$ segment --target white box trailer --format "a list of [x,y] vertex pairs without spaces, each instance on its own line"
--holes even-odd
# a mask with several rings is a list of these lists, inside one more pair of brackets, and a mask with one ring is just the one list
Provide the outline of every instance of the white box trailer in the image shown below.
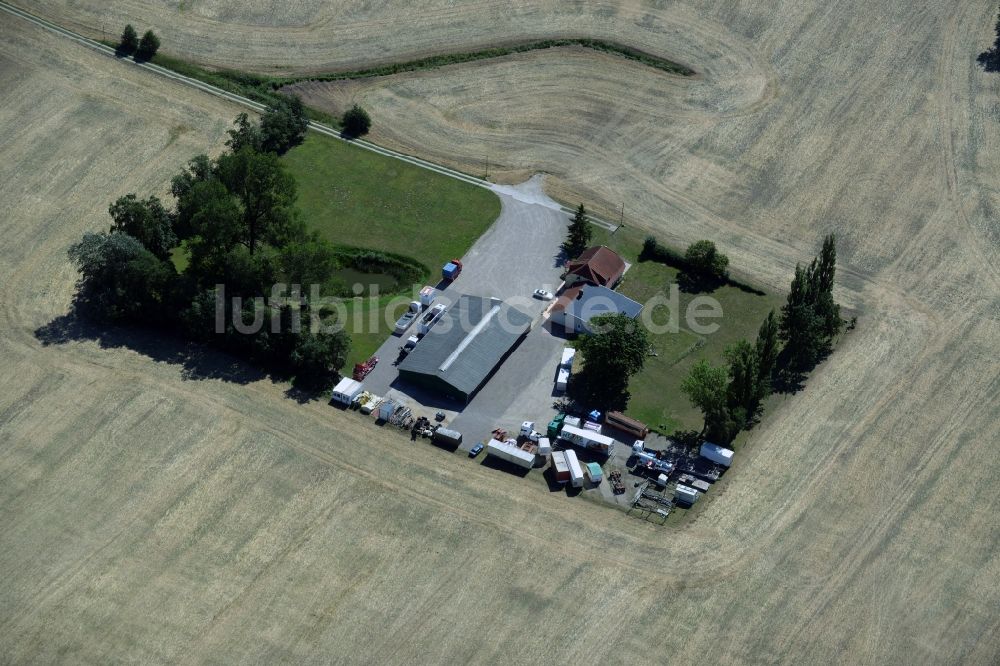
[[363,390],[363,386],[361,382],[348,378],[343,378],[333,389],[331,393],[331,399],[336,402],[345,405],[350,405],[353,401]]
[[535,459],[535,455],[519,448],[515,445],[499,441],[495,439],[491,439],[486,448],[487,455],[492,455],[502,460],[527,469],[531,469],[534,465]]
[[731,450],[710,442],[706,442],[701,445],[700,452],[701,456],[711,461],[729,468],[732,463],[734,452]]
[[682,503],[693,504],[698,498],[700,494],[697,490],[688,486],[678,484],[675,489],[675,498]]
[[575,451],[569,449],[564,452],[567,465],[569,469],[571,485],[576,488],[582,488],[584,480],[584,475]]
[[538,442],[538,447],[537,454],[543,456],[552,454],[552,447],[549,438],[545,437],[539,437]]
[[568,383],[570,376],[570,371],[564,368],[560,368],[557,374],[556,386],[556,390],[561,391],[566,391],[568,387]]
[[614,440],[611,438],[594,431],[569,425],[564,425],[559,437],[578,446],[592,450],[598,451],[605,455],[610,455],[613,448]]
[[419,305],[424,309],[425,309],[431,306],[436,298],[438,293],[437,289],[431,286],[424,286],[419,293]]
[[560,367],[571,371],[576,353],[576,349],[569,347],[565,347],[562,353],[560,364]]

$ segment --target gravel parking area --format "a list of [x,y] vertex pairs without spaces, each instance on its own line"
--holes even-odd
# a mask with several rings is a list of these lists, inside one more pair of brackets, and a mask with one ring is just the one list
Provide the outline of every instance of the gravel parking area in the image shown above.
[[536,176],[517,187],[504,186],[496,188],[503,207],[497,220],[463,257],[464,269],[459,278],[450,284],[444,284],[438,301],[449,305],[461,295],[494,296],[537,318],[535,327],[469,405],[445,401],[401,383],[394,363],[400,346],[411,331],[399,336],[390,334],[376,353],[381,361],[363,382],[368,391],[405,401],[415,412],[430,415],[439,410],[446,412],[448,424],[454,419],[456,429],[469,428],[468,438],[481,438],[496,425],[510,425],[506,421],[541,420],[536,414],[551,415],[555,370],[563,340],[552,336],[541,324],[541,315],[550,303],[532,297],[533,290],[540,288],[553,292],[559,287],[563,261],[561,246],[569,219],[552,200],[543,195],[541,176]]

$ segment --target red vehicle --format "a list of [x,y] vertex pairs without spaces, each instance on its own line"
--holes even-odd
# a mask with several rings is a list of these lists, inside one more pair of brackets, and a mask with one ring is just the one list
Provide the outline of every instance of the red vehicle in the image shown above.
[[353,379],[356,381],[362,381],[375,367],[380,359],[376,356],[373,356],[363,363],[354,364]]

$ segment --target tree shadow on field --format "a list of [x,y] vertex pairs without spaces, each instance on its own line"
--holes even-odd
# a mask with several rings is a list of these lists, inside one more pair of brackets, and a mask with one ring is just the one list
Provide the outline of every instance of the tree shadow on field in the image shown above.
[[[284,381],[289,378],[265,372],[235,357],[200,344],[181,340],[169,335],[129,326],[114,326],[90,320],[72,311],[36,329],[34,335],[44,346],[61,345],[73,342],[95,342],[103,349],[127,349],[143,355],[157,362],[173,364],[181,366],[181,377],[186,380],[216,379],[239,384],[247,384],[269,378],[274,382]],[[290,398],[305,402],[315,397],[312,393],[293,388],[285,392]]]

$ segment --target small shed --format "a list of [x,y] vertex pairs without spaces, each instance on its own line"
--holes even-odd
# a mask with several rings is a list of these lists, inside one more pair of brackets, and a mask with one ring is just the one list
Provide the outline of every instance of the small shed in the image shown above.
[[345,405],[350,405],[355,398],[363,391],[363,386],[361,382],[345,377],[334,387],[331,393],[331,399],[335,402]]

